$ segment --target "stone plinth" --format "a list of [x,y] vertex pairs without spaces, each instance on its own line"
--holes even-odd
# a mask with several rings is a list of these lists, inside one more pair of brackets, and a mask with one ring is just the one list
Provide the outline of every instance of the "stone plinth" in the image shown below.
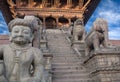
[[76,52],[78,53],[79,57],[84,57],[85,51],[85,46],[83,41],[75,41],[73,42],[72,43],[72,47],[75,51]]
[[47,46],[47,41],[45,40],[40,40],[40,48],[42,51],[43,52],[49,52],[48,45]]
[[84,49],[84,42],[82,41],[73,41],[72,43],[72,47],[83,49]]
[[52,61],[53,55],[50,53],[43,53],[43,54],[45,61],[45,72],[46,82],[52,82],[52,72],[51,74],[52,66]]
[[85,57],[84,60],[83,64],[88,68],[90,75],[91,79],[92,77],[93,82],[119,82],[120,80],[119,76],[120,78],[120,53],[119,49],[113,48],[115,49],[110,48],[112,49],[102,49],[98,51],[92,52],[88,55],[90,56]]

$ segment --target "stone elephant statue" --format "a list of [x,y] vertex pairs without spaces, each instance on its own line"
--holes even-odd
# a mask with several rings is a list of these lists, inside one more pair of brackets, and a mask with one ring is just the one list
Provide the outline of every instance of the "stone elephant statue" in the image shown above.
[[85,53],[86,57],[93,49],[95,51],[100,50],[100,47],[107,47],[107,42],[106,38],[107,38],[105,34],[106,32],[105,28],[104,30],[102,26],[104,25],[102,24],[106,24],[102,22],[101,22],[97,20],[94,22],[94,23],[92,28],[90,32],[86,35],[85,40]]

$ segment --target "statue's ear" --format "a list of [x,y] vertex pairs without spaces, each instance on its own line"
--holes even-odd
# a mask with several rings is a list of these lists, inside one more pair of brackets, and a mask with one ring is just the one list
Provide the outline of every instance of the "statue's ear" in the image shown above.
[[10,31],[9,38],[10,43],[12,40],[11,33]]
[[34,34],[33,34],[30,39],[30,42],[32,42],[34,38]]

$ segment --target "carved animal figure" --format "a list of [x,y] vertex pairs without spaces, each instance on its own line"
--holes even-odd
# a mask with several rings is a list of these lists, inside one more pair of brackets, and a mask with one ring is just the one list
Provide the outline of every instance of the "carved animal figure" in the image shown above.
[[100,49],[101,46],[106,47],[107,47],[107,42],[106,38],[107,38],[105,34],[106,32],[106,30],[102,28],[105,28],[101,26],[106,26],[102,24],[107,24],[105,23],[100,19],[97,19],[94,23],[92,28],[90,32],[89,32],[85,38],[85,54],[88,55],[92,50],[96,51]]
[[80,19],[79,19],[75,21],[73,29],[73,40],[76,41],[82,41],[84,38],[85,29],[84,31],[83,21]]

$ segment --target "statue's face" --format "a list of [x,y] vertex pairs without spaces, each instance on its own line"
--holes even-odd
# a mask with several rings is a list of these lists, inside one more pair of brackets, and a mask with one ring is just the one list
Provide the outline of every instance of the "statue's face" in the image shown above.
[[26,26],[22,26],[18,25],[20,26],[14,26],[11,33],[11,41],[17,44],[25,44],[29,43],[32,37],[32,33],[30,28]]

